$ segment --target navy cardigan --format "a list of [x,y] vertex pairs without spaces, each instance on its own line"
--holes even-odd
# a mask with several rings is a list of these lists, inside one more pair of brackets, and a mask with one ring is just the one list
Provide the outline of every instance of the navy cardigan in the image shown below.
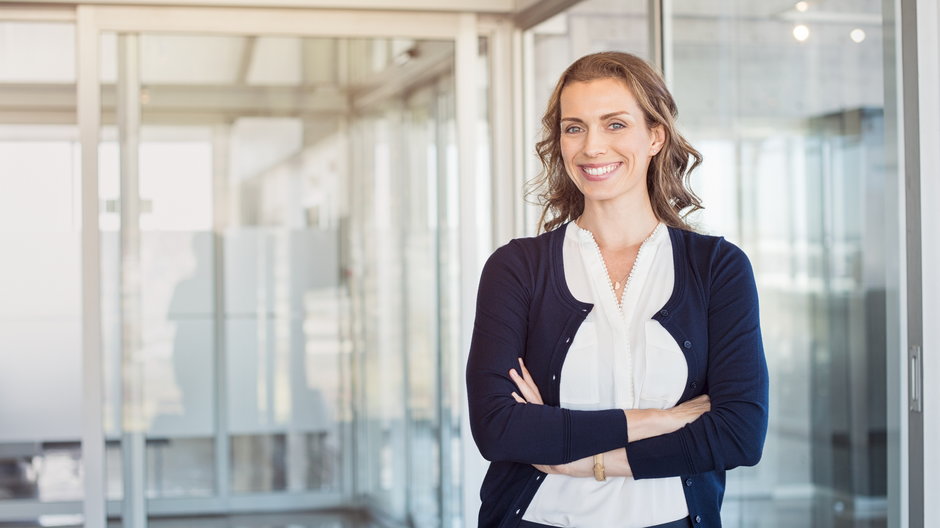
[[[681,476],[690,516],[696,526],[720,527],[719,511],[725,486],[725,470],[742,465],[755,465],[760,459],[768,423],[768,374],[760,335],[757,292],[750,263],[741,249],[721,238],[669,227],[674,259],[675,281],[672,295],[654,317],[675,338],[688,363],[688,381],[680,402],[708,393],[712,410],[676,432],[627,444],[627,423],[622,409],[579,411],[559,408],[559,388],[563,362],[575,333],[593,306],[576,300],[567,288],[563,265],[563,242],[565,226],[536,237],[513,240],[493,253],[482,270],[467,372],[471,432],[483,456],[491,462],[482,486],[479,527],[516,527],[545,476],[531,464],[562,464],[625,446],[635,479]],[[510,394],[517,388],[507,374],[522,356],[540,391],[546,405],[517,404]]]

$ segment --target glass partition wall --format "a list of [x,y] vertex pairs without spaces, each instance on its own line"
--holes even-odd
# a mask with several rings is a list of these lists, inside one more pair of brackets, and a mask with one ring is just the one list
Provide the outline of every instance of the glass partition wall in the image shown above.
[[887,326],[900,324],[887,319],[885,290],[888,235],[899,220],[886,217],[886,190],[896,179],[885,167],[885,152],[895,144],[884,133],[882,2],[802,2],[773,9],[761,3],[733,2],[706,9],[699,2],[678,0],[673,3],[673,90],[679,104],[681,125],[706,159],[692,181],[707,207],[696,220],[704,231],[722,234],[743,247],[752,259],[760,291],[765,348],[771,375],[771,423],[763,460],[757,467],[730,472],[724,516],[731,526],[795,525],[820,527],[887,526]]
[[[106,273],[104,287],[120,292],[121,310],[105,310],[108,335],[136,332],[139,345],[133,355],[127,338],[106,348],[113,396],[109,411],[124,406],[122,431],[116,427],[108,441],[122,450],[123,471],[109,470],[111,476],[123,475],[124,494],[136,494],[135,477],[147,497],[275,497],[301,508],[349,506],[359,497],[396,519],[414,518],[422,526],[440,525],[441,426],[437,407],[442,344],[435,327],[441,286],[439,247],[439,186],[449,193],[444,137],[452,110],[443,108],[454,55],[454,43],[405,39],[327,39],[255,36],[233,37],[158,34],[102,35],[102,49],[117,51],[117,79],[132,86],[132,99],[116,103],[139,105],[139,123],[118,122],[123,189],[138,185],[138,255],[109,249],[128,243],[127,215],[102,224],[120,226],[117,245],[103,238],[103,263],[114,262],[140,278],[135,284]],[[137,149],[138,182],[127,184],[126,149]],[[141,307],[135,324],[127,307],[129,299]],[[172,508],[172,501],[153,502],[153,512]],[[118,177],[101,172],[103,189]],[[402,83],[398,91],[382,93],[389,83]],[[401,79],[426,77],[419,87]],[[126,79],[125,64],[140,80]]]
[[[449,525],[460,510],[452,499],[459,487],[453,445],[460,435],[457,417],[448,407],[456,398],[459,334],[455,331],[459,262],[456,243],[457,135],[455,116],[455,43],[454,39],[305,37],[264,33],[236,35],[105,30],[98,35],[100,102],[98,180],[106,486],[109,516],[124,526],[145,526],[153,516],[368,507],[394,520],[422,527]],[[2,24],[0,36],[24,49],[54,48],[60,71],[46,72],[30,61],[0,61],[0,156],[2,243],[14,255],[0,266],[6,308],[0,309],[0,521],[81,526],[82,474],[82,371],[80,282],[81,166],[75,106],[44,108],[63,99],[54,90],[75,92],[74,24]],[[26,117],[13,111],[24,102],[47,111]]]

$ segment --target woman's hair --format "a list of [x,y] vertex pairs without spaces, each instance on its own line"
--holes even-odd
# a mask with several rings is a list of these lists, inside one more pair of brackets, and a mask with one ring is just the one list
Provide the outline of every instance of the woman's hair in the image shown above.
[[675,125],[677,107],[662,78],[647,62],[633,55],[620,52],[601,52],[582,57],[569,66],[561,76],[552,93],[542,120],[542,139],[535,146],[543,167],[542,173],[530,182],[527,194],[536,196],[536,203],[543,207],[539,224],[546,232],[563,223],[578,218],[584,210],[584,196],[567,175],[561,151],[560,99],[563,89],[570,83],[610,78],[624,82],[636,99],[645,116],[647,127],[662,126],[665,140],[660,151],[652,158],[647,174],[647,185],[653,211],[658,219],[669,226],[691,230],[684,217],[702,207],[701,202],[688,186],[690,173],[702,162],[702,156],[678,132]]

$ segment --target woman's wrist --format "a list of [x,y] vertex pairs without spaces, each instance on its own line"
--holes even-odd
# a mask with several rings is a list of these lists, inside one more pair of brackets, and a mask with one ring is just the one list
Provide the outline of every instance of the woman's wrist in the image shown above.
[[624,410],[627,422],[628,442],[632,442],[672,432],[676,428],[670,424],[668,412],[657,409],[631,409]]

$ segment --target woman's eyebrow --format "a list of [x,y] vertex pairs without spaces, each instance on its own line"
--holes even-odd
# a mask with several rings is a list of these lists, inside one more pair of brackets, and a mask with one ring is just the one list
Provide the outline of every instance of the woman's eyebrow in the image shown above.
[[[627,111],[623,110],[621,111],[617,111],[605,114],[600,117],[601,120],[605,120],[620,115],[625,115],[630,116],[631,114]],[[584,121],[582,119],[575,117],[562,117],[559,121],[570,121],[583,123]]]

